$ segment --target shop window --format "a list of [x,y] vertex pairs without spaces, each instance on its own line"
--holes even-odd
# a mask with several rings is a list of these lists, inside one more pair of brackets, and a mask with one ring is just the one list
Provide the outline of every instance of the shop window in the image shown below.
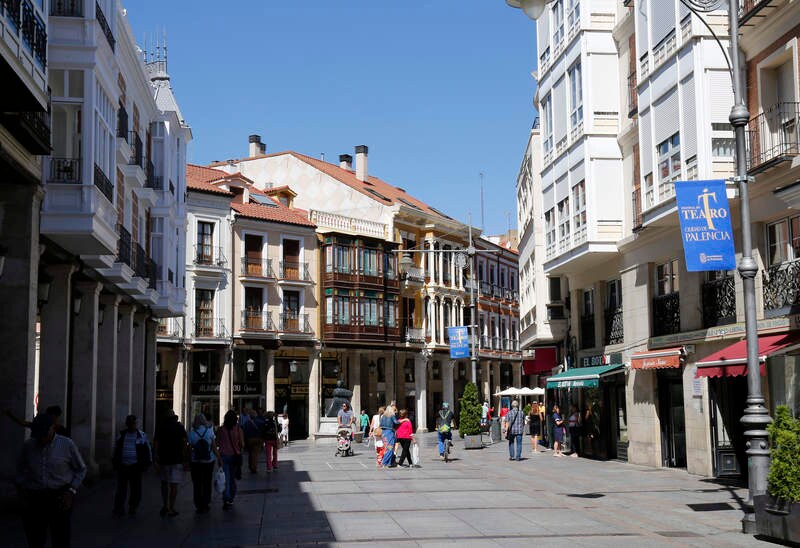
[[767,225],[767,244],[769,265],[779,264],[785,262],[792,261],[800,258],[800,216],[790,217]]
[[656,295],[661,296],[679,292],[679,282],[678,261],[674,259],[656,266]]

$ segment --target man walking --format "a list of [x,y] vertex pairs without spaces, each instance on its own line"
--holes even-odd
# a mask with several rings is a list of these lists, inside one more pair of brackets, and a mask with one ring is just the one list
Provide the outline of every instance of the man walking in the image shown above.
[[71,439],[55,433],[55,423],[52,416],[47,414],[38,414],[31,423],[31,436],[23,446],[18,460],[16,482],[21,494],[23,523],[28,545],[32,548],[45,548],[49,529],[53,547],[69,547],[71,538],[71,515],[74,497],[86,474],[87,468],[77,448]]
[[[519,401],[513,400],[511,409],[503,419],[503,424],[509,444],[509,460],[521,461],[522,439],[524,428],[524,416],[522,412],[519,408]],[[516,443],[516,450],[514,446]]]
[[160,513],[162,517],[166,516],[173,517],[179,515],[175,508],[175,503],[179,484],[183,481],[184,466],[188,461],[187,446],[187,437],[185,429],[171,409],[163,424],[157,431],[154,437],[155,468],[161,477],[161,484],[162,506]]
[[125,422],[126,429],[121,432],[116,441],[112,462],[117,473],[117,487],[115,495],[113,514],[119,516],[124,515],[124,507],[128,489],[130,484],[130,497],[128,501],[128,513],[134,516],[141,500],[142,490],[142,474],[152,462],[152,454],[149,441],[145,433],[138,429],[138,418],[134,415],[128,415]]
[[245,445],[248,455],[248,463],[251,474],[257,473],[258,459],[259,453],[264,441],[260,432],[256,421],[257,415],[256,411],[252,410],[248,411],[244,410],[242,414],[242,427],[245,438]]
[[278,425],[273,411],[268,411],[264,419],[263,434],[265,447],[267,472],[277,471],[278,467]]

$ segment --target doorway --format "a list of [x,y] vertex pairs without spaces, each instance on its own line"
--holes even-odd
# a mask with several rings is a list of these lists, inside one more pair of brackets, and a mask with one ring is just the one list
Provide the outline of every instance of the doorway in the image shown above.
[[684,401],[683,394],[682,369],[658,370],[658,393],[662,454],[662,465],[665,467],[686,468],[686,442]]
[[735,377],[709,378],[709,399],[711,430],[713,453],[713,471],[715,477],[746,477],[747,473],[745,446],[744,429],[740,421],[746,407],[747,391],[747,377],[743,376]]

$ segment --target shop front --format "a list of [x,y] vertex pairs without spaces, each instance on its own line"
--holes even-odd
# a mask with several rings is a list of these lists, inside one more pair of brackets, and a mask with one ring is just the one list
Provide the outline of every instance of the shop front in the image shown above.
[[291,440],[308,438],[309,408],[309,387],[310,365],[307,357],[298,355],[291,355],[287,356],[276,356],[274,360],[275,374],[275,412],[281,414],[287,414],[290,422],[289,434]]
[[220,388],[224,365],[224,351],[214,350],[207,351],[194,351],[190,353],[191,372],[190,395],[190,418],[195,417],[198,413],[202,413],[217,425],[220,417]]
[[264,351],[260,349],[236,349],[234,353],[232,395],[233,406],[237,413],[241,414],[245,409],[250,410],[258,408],[263,409],[266,401],[264,387],[262,366],[264,362],[263,355]]

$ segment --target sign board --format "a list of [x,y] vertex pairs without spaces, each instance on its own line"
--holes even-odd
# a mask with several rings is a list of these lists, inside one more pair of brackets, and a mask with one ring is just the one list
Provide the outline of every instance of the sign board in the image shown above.
[[465,326],[458,326],[454,327],[448,327],[449,340],[450,344],[450,357],[454,359],[469,357],[470,354],[468,328]]
[[547,388],[551,389],[554,388],[595,388],[599,386],[599,380],[595,378],[593,379],[566,379],[547,382]]
[[733,270],[736,266],[733,233],[728,202],[724,180],[706,180],[704,181],[680,181],[675,183],[677,205],[686,265],[688,271],[693,272],[704,271]]
[[623,363],[621,353],[613,353],[609,354],[587,356],[581,357],[581,367],[592,367],[597,366]]
[[262,383],[258,382],[245,382],[243,383],[233,383],[233,392],[234,396],[239,396],[257,394],[262,394]]

